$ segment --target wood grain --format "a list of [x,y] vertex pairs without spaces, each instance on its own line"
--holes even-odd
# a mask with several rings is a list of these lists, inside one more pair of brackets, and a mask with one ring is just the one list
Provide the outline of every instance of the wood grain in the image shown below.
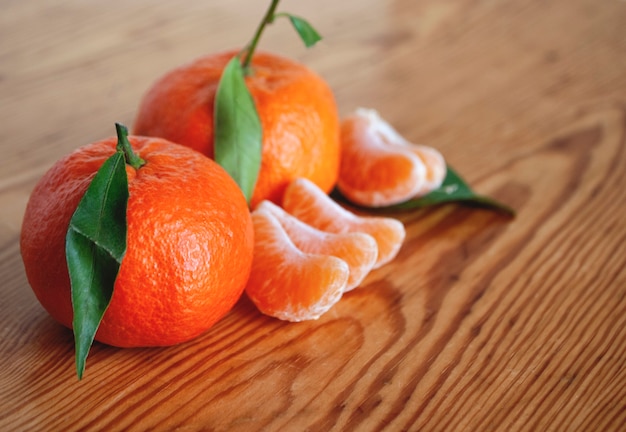
[[264,11],[264,2],[117,0],[62,0],[55,2],[1,0],[0,33],[0,264],[2,302],[0,306],[0,430],[282,430],[435,430],[550,430],[626,430],[626,37],[626,2],[585,0],[490,0],[282,1],[282,9],[307,17],[325,37],[323,44],[307,52],[285,22],[278,22],[263,36],[262,47],[304,61],[330,82],[343,115],[360,106],[376,108],[410,140],[436,146],[478,192],[494,196],[519,211],[513,221],[483,209],[452,205],[394,215],[406,224],[408,237],[397,259],[374,273],[317,322],[290,324],[262,316],[244,296],[228,316],[200,338],[183,345],[159,349],[118,349],[95,343],[88,361],[85,380],[78,382],[73,371],[73,335],[46,315],[27,284],[19,252],[19,232],[24,208],[34,183],[56,159],[82,144],[113,134],[115,120],[131,125],[141,95],[160,74],[199,55],[244,44]]

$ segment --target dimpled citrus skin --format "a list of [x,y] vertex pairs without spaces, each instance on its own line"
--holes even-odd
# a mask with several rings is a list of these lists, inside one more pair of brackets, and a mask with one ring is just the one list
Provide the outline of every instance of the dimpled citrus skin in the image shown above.
[[[138,155],[147,162],[138,171],[127,165],[129,196],[127,211],[127,251],[120,268],[112,299],[96,335],[96,340],[120,347],[173,345],[193,338],[205,331],[229,311],[242,294],[250,271],[254,241],[252,223],[245,199],[237,186],[223,169],[206,157],[188,148],[159,139],[130,136],[129,140]],[[106,140],[82,147],[57,162],[43,177],[32,192],[24,217],[21,236],[21,251],[28,280],[37,298],[52,317],[67,327],[71,327],[73,317],[70,295],[70,283],[65,258],[65,236],[72,215],[98,168],[115,150],[116,138]]]
[[[338,178],[340,152],[339,143],[339,120],[334,97],[330,88],[319,76],[300,63],[269,53],[257,52],[252,59],[252,74],[246,77],[246,82],[255,102],[263,130],[262,162],[258,180],[251,202],[252,209],[265,198],[279,204],[283,192],[289,182],[298,177],[306,177],[327,193],[332,189]],[[134,126],[134,133],[141,135],[159,136],[195,149],[213,158],[213,122],[215,95],[221,74],[226,64],[237,52],[232,51],[207,56],[171,71],[156,82],[143,98]]]

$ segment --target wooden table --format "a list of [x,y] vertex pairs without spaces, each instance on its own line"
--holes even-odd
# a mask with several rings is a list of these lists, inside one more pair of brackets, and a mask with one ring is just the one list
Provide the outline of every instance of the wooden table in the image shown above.
[[203,336],[184,345],[160,349],[119,349],[97,344],[92,349],[85,378],[79,382],[74,371],[72,334],[46,315],[27,285],[19,250],[21,218],[32,186],[53,162],[76,147],[113,134],[115,120],[131,125],[142,93],[163,72],[203,54],[242,45],[249,39],[268,2],[253,1],[59,0],[1,1],[0,25],[0,275],[2,300],[0,304],[0,431],[47,430],[278,430],[283,431],[324,430],[626,430],[626,2],[618,0],[491,1],[371,0],[301,2],[285,0],[279,8],[307,17],[326,38],[321,45],[306,51],[284,20],[266,31],[261,48],[296,58],[322,74],[334,89],[342,115],[360,106],[375,108],[408,139],[436,147],[478,192],[495,197],[519,211],[513,221],[488,210],[452,205],[394,215],[404,221],[409,235],[396,261],[370,275],[361,289],[349,293],[319,321],[291,325],[259,314],[245,296],[227,317]]

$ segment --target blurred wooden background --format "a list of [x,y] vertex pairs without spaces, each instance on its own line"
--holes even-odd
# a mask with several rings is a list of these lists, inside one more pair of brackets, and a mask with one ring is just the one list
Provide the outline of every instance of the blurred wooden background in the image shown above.
[[72,335],[47,316],[28,287],[19,255],[19,229],[30,189],[53,162],[76,147],[113,134],[116,120],[131,125],[142,93],[161,74],[200,55],[246,44],[268,4],[258,1],[58,0],[0,0],[0,273],[2,301],[0,305],[0,430],[586,430],[626,430],[626,137],[626,2],[618,0],[492,0],[283,1],[279,8],[308,18],[325,38],[319,46],[306,51],[286,21],[277,21],[265,34],[260,47],[296,58],[323,75],[334,90],[343,115],[360,106],[375,108],[409,140],[437,147],[478,192],[491,195],[519,210],[514,221],[481,209],[453,206],[396,215],[407,224],[408,239],[396,261],[371,275],[362,288],[349,294],[318,322],[289,324],[261,316],[245,297],[220,324],[195,341],[173,348],[122,350],[96,344],[89,359],[85,379],[78,383],[74,375]]

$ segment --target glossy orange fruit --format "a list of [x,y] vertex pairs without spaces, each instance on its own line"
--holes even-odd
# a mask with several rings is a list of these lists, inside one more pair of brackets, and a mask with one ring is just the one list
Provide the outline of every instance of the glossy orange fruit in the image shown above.
[[[252,62],[252,74],[246,77],[246,83],[254,99],[263,129],[262,165],[251,202],[252,209],[264,198],[279,203],[283,192],[288,183],[297,177],[308,178],[328,193],[336,183],[339,167],[339,120],[333,93],[323,79],[302,64],[270,53],[255,53]],[[237,52],[233,51],[206,56],[170,72],[157,81],[145,95],[139,109],[134,128],[136,134],[162,137],[187,146],[213,157],[214,112],[215,94],[222,71],[227,63]]]
[[376,240],[378,247],[378,256],[374,268],[378,268],[392,260],[398,253],[406,235],[403,223],[393,218],[378,216],[359,216],[347,210],[339,205],[311,182],[305,179],[296,179],[287,187],[283,199],[283,208],[288,212],[302,221],[323,231],[336,233],[355,232],[361,232],[369,234]]
[[[127,165],[129,184],[129,197],[127,209],[127,252],[122,261],[111,301],[96,335],[98,341],[122,347],[171,345],[188,340],[204,332],[229,311],[243,293],[251,266],[253,246],[253,227],[247,204],[238,186],[223,169],[210,159],[188,148],[159,139],[130,136],[129,140],[135,152],[147,162],[137,170]],[[112,138],[80,148],[60,160],[46,173],[33,190],[26,209],[21,232],[21,251],[28,280],[37,298],[52,317],[67,327],[71,327],[73,315],[70,294],[70,283],[65,257],[65,237],[71,217],[97,170],[115,150],[116,139]]]
[[254,257],[251,273],[245,290],[248,296],[262,313],[281,319],[296,322],[318,318],[340,300],[345,289],[349,275],[349,268],[346,262],[334,256],[305,253],[296,247],[279,222],[268,210],[260,208],[252,212],[255,236]]
[[269,201],[262,201],[256,210],[265,210],[274,216],[297,248],[306,253],[328,255],[335,256],[343,260],[348,264],[350,273],[345,291],[349,291],[359,286],[376,262],[378,254],[378,247],[374,238],[368,234],[355,232],[337,234],[321,231],[301,221],[288,213],[278,206]]
[[361,109],[341,122],[341,166],[337,187],[344,196],[356,204],[372,207],[386,206],[400,203],[418,196],[424,195],[440,186],[446,176],[446,167],[445,160],[437,150],[427,146],[413,144],[404,139],[400,134],[378,115],[377,111]]

